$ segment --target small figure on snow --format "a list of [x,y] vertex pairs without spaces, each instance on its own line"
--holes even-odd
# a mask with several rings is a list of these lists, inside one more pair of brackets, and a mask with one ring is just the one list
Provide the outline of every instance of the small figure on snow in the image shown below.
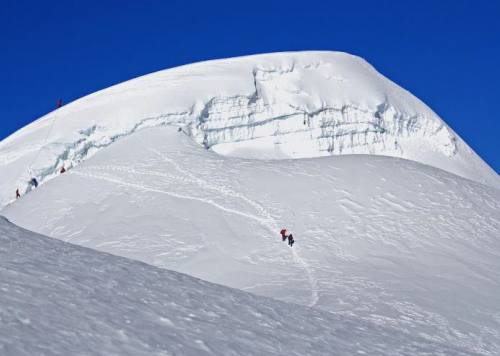
[[19,190],[19,188],[17,188],[16,191],[16,199],[19,199],[21,196]]
[[282,241],[285,241],[287,238],[288,234],[286,229],[284,227],[280,232],[280,233],[282,237]]
[[30,185],[36,188],[38,187],[38,183],[37,179],[33,177],[30,181],[30,183],[29,181]]
[[60,174],[62,174],[66,172],[66,170],[64,166],[64,164],[60,170]]
[[62,99],[58,99],[57,102],[56,106],[57,108],[61,108],[63,106],[63,102]]
[[294,239],[292,234],[291,233],[288,237],[288,244],[291,248],[292,247],[294,243]]

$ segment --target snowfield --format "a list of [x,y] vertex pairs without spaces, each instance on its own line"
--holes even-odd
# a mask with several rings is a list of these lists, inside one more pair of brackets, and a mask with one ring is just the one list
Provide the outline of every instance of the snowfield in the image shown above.
[[412,355],[419,354],[468,355],[463,349],[352,318],[261,297],[209,283],[181,274],[69,244],[18,228],[0,216],[0,354],[7,356],[36,355],[240,355],[350,355],[359,354],[382,355]]
[[[201,147],[183,133],[168,127],[142,130],[117,142],[80,165],[37,189],[5,209],[3,213],[16,224],[56,238],[188,274],[202,279],[285,301],[336,312],[448,345],[456,345],[471,353],[494,355],[500,351],[500,221],[499,217],[500,191],[435,168],[402,159],[361,155],[294,160],[255,160],[223,157]],[[279,230],[285,226],[294,233],[296,243],[292,249],[280,240]]]
[[[13,354],[34,354],[39,341],[47,354],[68,352],[122,354],[225,354],[437,354],[500,355],[500,178],[440,117],[422,102],[386,78],[360,58],[337,52],[303,52],[270,54],[199,63],[150,74],[89,95],[43,117],[0,142],[0,213],[23,228],[96,251],[37,236],[2,222],[1,275],[6,294],[0,294],[0,345]],[[278,234],[283,227],[293,232],[296,244],[290,249]],[[12,320],[16,333],[6,332],[4,320]],[[35,176],[41,184],[32,190],[27,181]],[[22,199],[14,200],[16,187],[20,189]],[[35,329],[28,321],[40,320]],[[63,164],[68,172],[58,174]],[[47,340],[40,341],[46,328]]]
[[361,58],[338,52],[293,52],[260,55],[204,62],[161,71],[132,80],[92,94],[51,113],[20,130],[0,143],[0,207],[14,199],[15,186],[26,192],[30,177],[35,176],[42,182],[53,177],[62,165],[70,166],[75,165],[120,138],[147,126],[180,125],[197,142],[222,154],[250,158],[295,158],[350,154],[372,154],[393,156],[419,161],[500,188],[498,175],[473,152],[467,144],[428,107],[418,99],[383,76]]

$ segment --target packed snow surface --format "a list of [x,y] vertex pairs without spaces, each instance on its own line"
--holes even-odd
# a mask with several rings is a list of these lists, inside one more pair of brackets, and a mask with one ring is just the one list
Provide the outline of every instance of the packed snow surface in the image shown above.
[[466,351],[458,346],[448,345],[354,318],[281,302],[209,283],[181,274],[156,268],[145,264],[72,245],[18,228],[0,217],[0,354],[5,356],[38,355],[251,355],[348,355],[360,354],[381,355],[412,355],[421,354],[468,355]]
[[294,52],[270,54],[204,62],[161,71],[132,80],[92,94],[51,113],[22,129],[0,143],[0,207],[13,200],[15,189],[28,190],[28,180],[34,176],[42,182],[52,177],[62,165],[73,166],[120,138],[148,126],[179,125],[199,144],[225,155],[252,158],[294,158],[349,154],[372,154],[394,156],[422,162],[495,187],[500,187],[499,177],[433,111],[418,99],[383,76],[361,58],[338,52]]
[[[190,136],[171,127],[144,129],[120,140],[76,167],[41,186],[2,211],[13,222],[29,229],[77,244],[112,253],[257,294],[337,313],[407,335],[417,336],[444,345],[454,345],[471,354],[499,355],[500,348],[500,190],[416,162],[388,157],[356,155],[294,160],[255,160],[221,156],[195,143]],[[294,233],[296,244],[290,249],[281,239],[279,232],[284,226]]]

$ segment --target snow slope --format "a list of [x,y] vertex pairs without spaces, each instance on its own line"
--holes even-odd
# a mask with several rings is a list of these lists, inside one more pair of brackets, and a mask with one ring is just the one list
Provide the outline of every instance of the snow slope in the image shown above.
[[[2,211],[13,222],[29,229],[78,244],[182,272],[210,281],[262,295],[338,313],[351,318],[445,345],[454,345],[471,354],[496,355],[500,354],[500,190],[468,180],[442,170],[407,160],[369,155],[356,155],[295,160],[253,160],[221,156],[195,143],[189,136],[172,127],[143,129],[116,142],[68,172],[48,182]],[[279,231],[284,225],[294,233],[296,245],[291,249],[281,242]]]
[[205,282],[191,277],[122,258],[65,243],[18,228],[0,217],[0,352],[3,356],[39,355],[266,355],[351,355],[355,354],[386,355],[411,355],[429,353],[438,353],[444,355],[465,355],[469,353],[457,346],[443,344],[357,319],[281,302]]
[[0,207],[12,200],[16,188],[26,191],[28,178],[35,176],[41,181],[48,179],[64,164],[68,166],[75,165],[122,136],[128,135],[143,127],[178,124],[197,142],[222,154],[256,158],[313,157],[354,153],[396,156],[422,162],[500,188],[498,176],[429,108],[415,97],[380,74],[364,60],[344,53],[334,52],[294,52],[261,55],[197,63],[150,74],[92,94],[51,113],[22,129],[0,143]]

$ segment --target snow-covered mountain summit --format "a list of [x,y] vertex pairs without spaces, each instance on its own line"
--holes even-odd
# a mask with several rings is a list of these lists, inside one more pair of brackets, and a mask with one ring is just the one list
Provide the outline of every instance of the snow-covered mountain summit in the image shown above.
[[[0,143],[0,200],[4,206],[19,187],[23,196],[0,212],[19,225],[36,232],[264,296],[336,313],[447,346],[454,345],[471,354],[498,355],[500,348],[500,240],[498,176],[426,105],[381,75],[363,60],[343,53],[309,52],[273,54],[199,63],[151,74],[85,97],[42,118]],[[297,242],[292,249],[282,242],[278,232],[285,226],[293,232]],[[34,175],[43,185],[26,195],[27,180]],[[64,174],[57,174],[62,164],[70,170]]]
[[497,187],[500,183],[497,174],[485,163],[428,107],[418,99],[383,76],[361,58],[338,52],[299,52],[268,54],[198,63],[162,71],[131,80],[92,94],[51,113],[22,129],[0,143],[0,207],[12,199],[12,192],[18,187],[25,191],[30,176],[36,176],[40,182],[50,177],[64,164],[68,166],[74,165],[120,138],[145,127],[165,125],[178,125],[197,142],[224,155],[255,158],[289,158],[312,157],[343,154],[373,154],[395,156],[417,161],[447,170],[456,174]]

